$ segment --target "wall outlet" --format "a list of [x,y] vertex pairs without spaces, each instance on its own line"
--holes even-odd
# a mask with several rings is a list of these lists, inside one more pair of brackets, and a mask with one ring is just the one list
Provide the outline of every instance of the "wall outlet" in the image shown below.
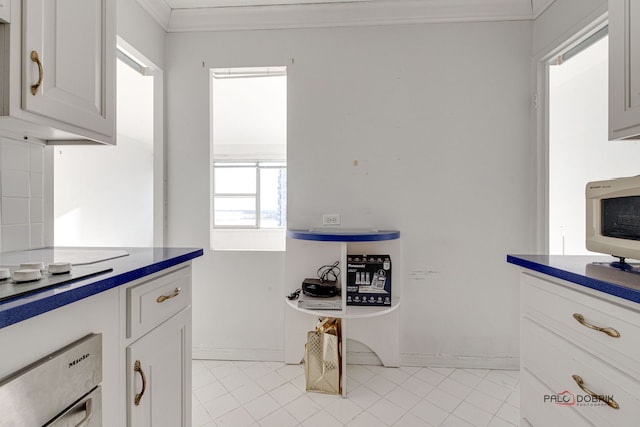
[[322,224],[325,225],[340,225],[340,214],[323,214],[322,219]]

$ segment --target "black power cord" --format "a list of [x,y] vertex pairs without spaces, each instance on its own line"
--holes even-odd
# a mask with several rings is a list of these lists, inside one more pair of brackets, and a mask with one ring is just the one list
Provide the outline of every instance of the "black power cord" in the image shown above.
[[290,300],[294,300],[298,298],[301,291],[301,288],[298,288],[293,292],[287,295],[287,298]]
[[340,274],[339,261],[337,261],[331,265],[326,265],[319,267],[317,271],[317,275],[320,281],[320,283],[324,283],[325,281],[336,282],[339,275]]

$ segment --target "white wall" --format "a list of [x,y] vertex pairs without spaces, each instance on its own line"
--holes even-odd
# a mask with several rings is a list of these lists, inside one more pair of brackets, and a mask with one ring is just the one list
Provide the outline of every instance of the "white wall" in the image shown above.
[[[208,247],[209,205],[209,98],[207,81],[209,68],[274,65],[288,65],[288,124],[289,227],[320,226],[322,213],[340,213],[345,227],[397,228],[403,233],[404,283],[401,322],[401,363],[512,367],[518,365],[518,272],[505,263],[505,254],[533,251],[531,227],[534,199],[529,191],[533,177],[533,152],[530,134],[532,24],[528,22],[415,25],[246,32],[174,33],[167,35],[167,90],[169,181],[168,244]],[[281,253],[238,253],[205,251],[205,256],[194,264],[194,355],[283,358],[283,257]]]

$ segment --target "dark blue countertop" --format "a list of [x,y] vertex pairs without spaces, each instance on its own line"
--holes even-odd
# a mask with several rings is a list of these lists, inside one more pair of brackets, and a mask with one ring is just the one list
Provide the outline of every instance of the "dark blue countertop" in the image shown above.
[[[5,327],[124,284],[204,255],[202,249],[189,248],[46,248],[34,250],[0,253],[0,266],[13,266],[30,261],[42,261],[46,264],[60,260],[60,252],[70,259],[66,260],[76,265],[76,260],[84,265],[112,268],[112,271],[71,283],[52,287],[38,292],[5,300],[0,303],[0,329]],[[120,255],[126,253],[127,255],[96,262],[90,262],[93,256],[99,257],[109,253]]]
[[564,280],[611,295],[635,302],[640,304],[640,264],[636,263],[620,264],[616,258],[606,256],[536,255],[507,255],[507,262],[531,270]]
[[394,240],[400,238],[400,232],[396,230],[379,230],[328,228],[300,230],[292,229],[287,230],[287,237],[300,240],[322,241],[341,242],[354,242],[377,241]]

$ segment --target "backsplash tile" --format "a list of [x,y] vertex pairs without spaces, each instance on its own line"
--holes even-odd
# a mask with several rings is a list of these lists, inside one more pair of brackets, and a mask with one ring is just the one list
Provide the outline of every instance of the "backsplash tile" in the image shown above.
[[31,144],[29,151],[30,161],[30,173],[37,173],[44,174],[44,147],[39,144]]
[[44,198],[33,197],[29,199],[30,205],[29,213],[30,223],[44,223]]
[[29,184],[30,176],[28,171],[10,170],[3,170],[1,173],[1,187],[0,192],[3,197],[21,197],[28,198],[30,195],[30,188]]
[[1,219],[3,225],[12,225],[25,223],[25,219],[30,219],[30,200],[27,198],[2,197],[1,202]]
[[38,173],[30,172],[30,197],[43,198],[44,196],[44,173]]
[[30,228],[30,224],[21,224],[19,225],[4,225],[0,226],[1,230],[1,243],[2,251],[13,251],[30,249],[31,245]]
[[36,248],[40,248],[44,246],[44,223],[30,223],[30,249]]
[[29,157],[30,145],[34,144],[24,141],[16,141],[4,138],[0,138],[0,168],[2,171],[11,170],[15,170],[28,171],[30,166],[29,163]]
[[0,251],[4,252],[9,251],[30,249],[43,247],[45,239],[44,209],[45,167],[45,145],[34,142],[11,140],[0,136]]

